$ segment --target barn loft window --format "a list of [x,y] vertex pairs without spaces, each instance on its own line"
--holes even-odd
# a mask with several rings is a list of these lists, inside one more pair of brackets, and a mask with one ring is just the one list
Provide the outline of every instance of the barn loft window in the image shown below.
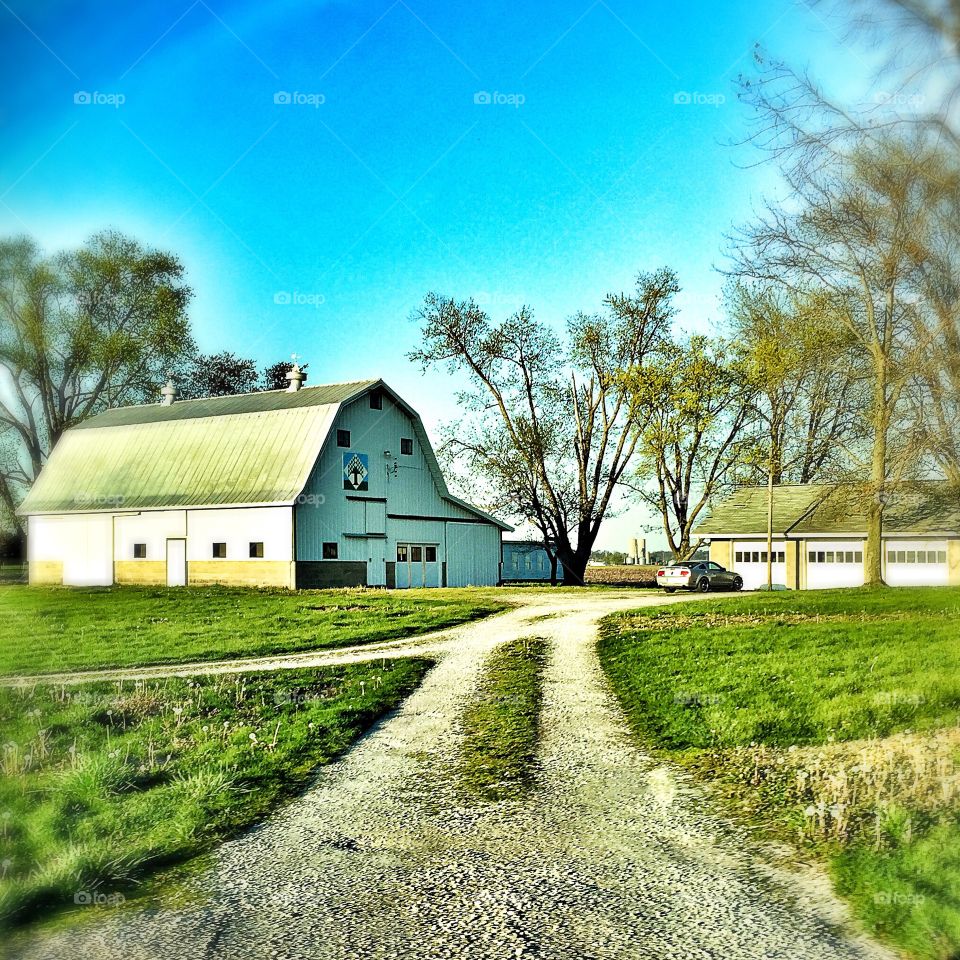
[[264,546],[263,542],[249,542],[249,558],[264,558]]
[[349,448],[351,444],[351,436],[349,430],[337,429],[337,443],[338,447]]
[[324,542],[322,549],[322,557],[326,560],[334,560],[338,559],[338,542]]
[[413,440],[410,438],[401,438],[400,445],[400,451],[402,455],[413,455]]
[[382,393],[378,390],[370,392],[369,396],[370,404],[370,408],[376,410],[382,410],[382,402],[383,404]]
[[147,554],[146,551],[146,543],[135,543],[133,546],[133,555],[135,559],[146,559]]
[[212,544],[212,556],[216,559],[222,559],[226,558],[226,543],[222,542],[216,542]]
[[437,548],[433,546],[426,546],[425,549],[425,561],[429,563],[433,563],[437,561]]

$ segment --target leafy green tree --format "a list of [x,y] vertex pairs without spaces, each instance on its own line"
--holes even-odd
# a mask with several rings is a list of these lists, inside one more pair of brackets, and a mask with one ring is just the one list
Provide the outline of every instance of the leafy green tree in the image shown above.
[[712,498],[732,483],[737,469],[754,440],[754,388],[733,356],[730,343],[697,335],[685,343],[671,343],[642,368],[626,372],[625,380],[638,426],[639,452],[636,494],[660,516],[669,546],[675,558],[685,559],[698,545],[692,544],[692,529]]
[[233,353],[224,351],[216,354],[196,354],[185,359],[179,371],[175,371],[173,377],[176,385],[178,399],[190,399],[226,396],[254,392],[261,382],[254,359],[236,357]]
[[[268,366],[263,369],[260,389],[267,391],[287,389],[290,383],[287,376],[293,366],[293,360],[288,361],[280,361]],[[309,364],[305,363],[299,366],[301,371],[305,374]]]
[[148,248],[133,239],[114,232],[102,232],[78,250],[45,257],[33,241],[24,237],[0,241],[0,500],[11,517],[23,495],[36,478],[54,444],[65,430],[106,408],[155,398],[169,368],[193,350],[186,310],[192,292],[184,282],[182,265],[174,255]]

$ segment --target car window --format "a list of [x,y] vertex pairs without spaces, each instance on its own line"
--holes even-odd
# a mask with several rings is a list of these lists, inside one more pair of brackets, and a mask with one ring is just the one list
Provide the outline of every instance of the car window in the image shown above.
[[709,566],[711,570],[722,570],[723,568],[718,564],[714,562],[710,562]]

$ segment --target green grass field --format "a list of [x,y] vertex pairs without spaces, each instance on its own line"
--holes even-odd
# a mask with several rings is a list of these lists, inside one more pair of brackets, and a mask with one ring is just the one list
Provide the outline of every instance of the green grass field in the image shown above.
[[136,682],[98,682],[71,687],[36,685],[21,689],[0,689],[0,729],[3,733],[0,790],[0,926],[12,927],[90,902],[114,904],[135,893],[138,884],[162,867],[187,859],[263,817],[274,805],[302,790],[318,768],[340,754],[417,686],[432,664],[419,658],[331,668]]
[[839,890],[870,929],[918,957],[947,960],[960,956],[960,607],[960,588],[861,590],[745,595],[611,617],[605,623],[599,646],[600,659],[638,738],[650,749],[688,767],[713,784],[718,794],[763,834],[785,838],[824,858]]
[[477,694],[465,707],[461,721],[464,738],[458,770],[459,787],[470,798],[485,801],[496,801],[521,796],[529,787],[532,780],[539,734],[540,713],[542,705],[542,677],[548,654],[548,642],[540,638],[522,637],[498,646],[486,662]]
[[401,594],[378,591],[342,590],[299,592],[220,588],[177,589],[125,587],[90,589],[42,588],[0,585],[0,675],[18,675],[196,661],[297,652],[398,639],[459,624],[503,610],[507,604],[486,590],[411,591]]

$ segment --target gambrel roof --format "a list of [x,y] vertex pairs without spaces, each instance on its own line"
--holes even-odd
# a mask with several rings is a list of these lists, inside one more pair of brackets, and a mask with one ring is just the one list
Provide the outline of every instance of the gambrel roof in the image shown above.
[[76,513],[215,506],[293,505],[304,489],[341,408],[376,388],[385,392],[408,414],[441,496],[505,530],[512,528],[450,494],[418,414],[381,380],[364,380],[345,383],[213,398],[178,401],[168,406],[159,403],[110,409],[71,429],[62,436],[19,510],[22,515]]
[[[829,484],[799,484],[774,486],[774,533],[778,536],[800,537],[810,535],[865,535],[867,528],[866,509],[870,493],[855,485]],[[955,534],[960,531],[960,497],[944,482],[901,484],[891,491],[884,514],[884,534]],[[710,516],[695,528],[695,536],[720,537],[765,535],[767,531],[767,486],[740,487],[713,509]]]

